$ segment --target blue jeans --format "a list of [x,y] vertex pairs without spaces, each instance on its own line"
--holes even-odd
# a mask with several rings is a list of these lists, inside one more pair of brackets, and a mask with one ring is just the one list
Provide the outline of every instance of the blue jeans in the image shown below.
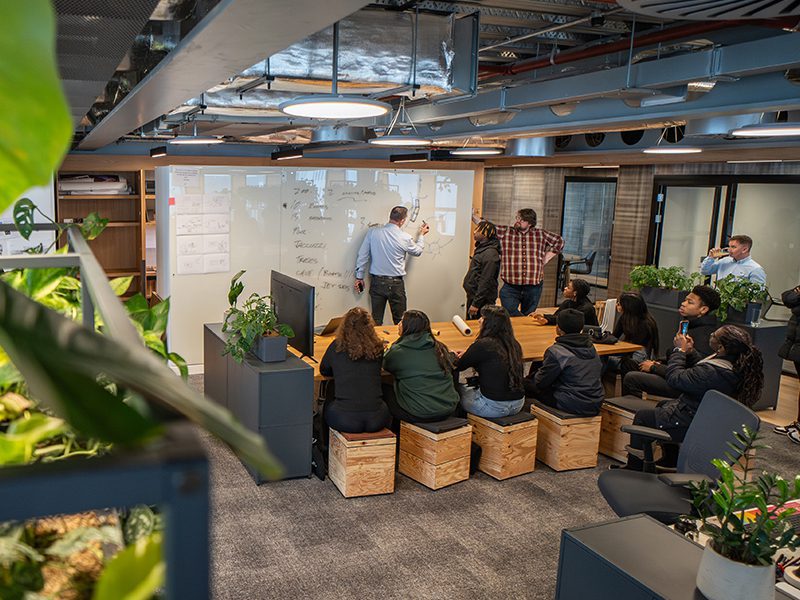
[[542,283],[534,285],[519,285],[503,282],[499,295],[502,305],[508,312],[512,316],[527,315],[535,311],[539,303],[542,291]]
[[482,395],[479,388],[475,388],[469,387],[463,384],[458,384],[458,391],[461,398],[461,405],[463,409],[472,414],[486,418],[495,418],[513,415],[519,413],[523,406],[525,401],[524,397],[518,400],[510,401],[494,401]]

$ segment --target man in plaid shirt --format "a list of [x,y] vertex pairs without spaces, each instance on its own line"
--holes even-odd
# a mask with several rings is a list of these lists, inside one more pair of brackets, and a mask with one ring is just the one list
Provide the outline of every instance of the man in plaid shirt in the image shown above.
[[[518,211],[513,226],[496,226],[497,237],[500,239],[502,252],[500,277],[504,282],[499,294],[502,306],[508,311],[511,316],[528,315],[536,309],[540,299],[544,274],[544,267],[549,261],[560,253],[564,246],[564,238],[554,233],[536,228],[537,216],[533,209],[525,208]],[[475,214],[472,221],[481,222]]]

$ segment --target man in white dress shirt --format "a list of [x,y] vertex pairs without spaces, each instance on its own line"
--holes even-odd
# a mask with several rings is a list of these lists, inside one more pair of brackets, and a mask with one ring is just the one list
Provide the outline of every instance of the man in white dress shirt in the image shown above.
[[702,261],[700,270],[703,275],[709,275],[716,274],[718,281],[732,275],[746,278],[752,282],[766,284],[766,275],[764,269],[755,261],[750,256],[753,240],[747,235],[735,235],[730,237],[727,251],[720,248],[713,248],[709,251],[709,255]]
[[382,227],[370,228],[358,252],[355,273],[355,288],[360,294],[364,289],[364,279],[366,264],[370,263],[369,271],[371,279],[369,292],[373,319],[377,325],[382,325],[386,304],[388,300],[394,324],[398,324],[406,310],[407,303],[404,285],[405,267],[407,255],[419,256],[423,253],[424,243],[422,237],[428,233],[430,228],[423,220],[416,239],[401,229],[407,220],[408,209],[402,206],[396,206],[391,210],[389,222]]

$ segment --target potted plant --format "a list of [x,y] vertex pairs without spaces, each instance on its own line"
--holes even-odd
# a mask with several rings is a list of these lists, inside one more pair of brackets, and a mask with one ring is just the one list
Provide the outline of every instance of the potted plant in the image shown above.
[[643,298],[648,305],[657,305],[675,308],[679,307],[685,297],[700,278],[700,273],[686,274],[684,269],[680,266],[666,267],[657,267],[653,265],[638,265],[630,271],[631,288],[638,289]]
[[789,519],[796,511],[785,506],[787,502],[800,496],[800,474],[791,483],[777,475],[764,472],[752,478],[754,450],[766,447],[758,444],[758,433],[745,426],[743,432],[734,434],[743,453],[738,465],[727,452],[729,461],[717,459],[711,461],[720,473],[719,482],[691,483],[692,503],[699,518],[699,531],[708,538],[697,576],[697,588],[710,600],[761,600],[774,598],[775,568],[773,557],[780,548],[800,548],[800,536],[796,535]]
[[288,338],[295,336],[291,326],[279,323],[271,304],[271,296],[252,293],[240,309],[237,305],[237,301],[244,289],[244,284],[239,280],[246,271],[242,270],[232,278],[228,295],[230,308],[226,311],[221,331],[227,333],[223,355],[229,354],[240,364],[248,351],[254,353],[262,362],[277,362],[285,360]]
[[768,291],[764,284],[749,281],[746,277],[728,276],[716,282],[716,288],[720,295],[720,305],[717,314],[721,322],[725,321],[750,324],[759,321],[762,301],[766,298]]

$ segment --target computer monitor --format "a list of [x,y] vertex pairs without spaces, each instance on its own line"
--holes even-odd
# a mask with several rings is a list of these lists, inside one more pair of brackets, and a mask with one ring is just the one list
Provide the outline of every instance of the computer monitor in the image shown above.
[[314,324],[315,288],[303,282],[273,270],[271,271],[270,294],[278,322],[289,325],[294,331],[295,336],[287,342],[305,356],[313,357],[314,341]]

